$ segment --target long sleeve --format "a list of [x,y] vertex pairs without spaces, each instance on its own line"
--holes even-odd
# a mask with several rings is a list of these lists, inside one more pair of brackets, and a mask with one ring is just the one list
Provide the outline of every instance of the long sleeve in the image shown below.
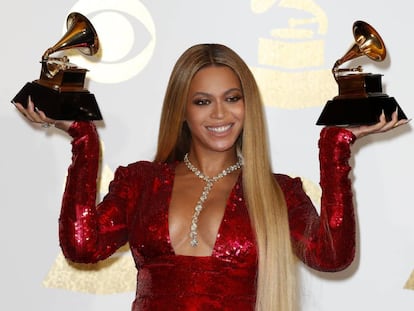
[[319,142],[320,178],[320,184],[322,191],[320,216],[316,211],[311,201],[301,190],[302,184],[297,177],[287,189],[286,197],[289,210],[289,219],[294,249],[299,258],[307,265],[315,269],[325,271],[337,271],[345,269],[353,261],[355,253],[355,219],[351,183],[348,175],[351,169],[348,163],[351,154],[350,148],[356,137],[345,129],[330,127],[322,129]]
[[75,122],[68,131],[73,138],[72,143],[72,162],[69,167],[59,220],[59,234],[60,244],[65,257],[73,261],[89,263],[98,261],[109,256],[127,241],[126,219],[125,210],[127,193],[123,190],[123,182],[122,169],[118,172],[112,186],[112,195],[100,206],[96,207],[97,179],[99,164],[99,138],[93,122]]

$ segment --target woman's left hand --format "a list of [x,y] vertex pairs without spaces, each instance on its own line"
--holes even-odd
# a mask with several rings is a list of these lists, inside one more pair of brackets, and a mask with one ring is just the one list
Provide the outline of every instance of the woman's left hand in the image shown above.
[[405,124],[411,120],[404,119],[398,120],[398,114],[396,110],[391,116],[391,120],[387,122],[384,112],[381,115],[378,123],[371,125],[365,125],[345,128],[350,131],[354,134],[356,138],[360,138],[370,134],[379,133],[385,132]]

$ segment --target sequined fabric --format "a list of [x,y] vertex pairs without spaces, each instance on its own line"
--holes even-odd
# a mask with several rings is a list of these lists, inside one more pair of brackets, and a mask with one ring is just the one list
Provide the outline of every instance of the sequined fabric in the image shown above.
[[[117,169],[108,193],[99,205],[95,208],[96,188],[99,156],[98,137],[93,123],[76,121],[69,131],[72,138],[73,160],[69,170],[59,223],[60,242],[65,257],[76,262],[93,263],[108,257],[128,241],[138,271],[136,298],[132,306],[133,311],[144,310],[254,310],[257,261],[257,250],[243,195],[241,173],[228,199],[224,215],[211,256],[199,257],[176,255],[171,245],[168,227],[168,210],[174,178],[175,164],[157,163],[141,161]],[[302,188],[301,179],[279,174],[274,175],[286,196],[293,247],[300,259],[313,268],[326,271],[335,271],[345,268],[353,260],[355,244],[355,229],[350,182],[347,176],[350,169],[348,163],[350,154],[349,147],[354,139],[351,133],[342,129],[328,128],[322,130],[320,142],[321,183],[323,193],[320,217]]]

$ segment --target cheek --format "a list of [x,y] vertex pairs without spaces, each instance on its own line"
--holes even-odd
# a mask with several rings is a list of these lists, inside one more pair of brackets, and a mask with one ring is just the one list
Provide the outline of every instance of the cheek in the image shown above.
[[190,129],[195,125],[198,123],[199,123],[199,119],[197,113],[196,113],[191,109],[187,109],[184,116],[185,120],[187,124]]
[[184,114],[184,120],[188,122],[186,123],[191,122],[193,114],[190,107],[187,104]]
[[245,113],[245,109],[244,104],[243,104],[239,106],[234,109],[233,113],[240,121],[244,122]]

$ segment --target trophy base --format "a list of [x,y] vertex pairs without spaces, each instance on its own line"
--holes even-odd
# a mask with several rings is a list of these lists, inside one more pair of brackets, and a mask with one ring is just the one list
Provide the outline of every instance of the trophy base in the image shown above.
[[49,88],[41,85],[35,82],[28,82],[12,100],[13,103],[19,103],[26,107],[29,95],[37,108],[45,113],[50,118],[57,120],[75,120],[79,121],[96,120],[102,120],[102,116],[96,101],[95,96],[87,91],[75,91],[65,92]]
[[383,96],[371,96],[373,97],[357,98],[345,98],[339,99],[335,98],[327,102],[319,118],[315,124],[320,125],[334,126],[332,125],[343,126],[370,125],[378,122],[383,110],[387,121],[390,121],[392,113],[398,108],[398,119],[408,119],[400,107],[397,102],[393,97]]

